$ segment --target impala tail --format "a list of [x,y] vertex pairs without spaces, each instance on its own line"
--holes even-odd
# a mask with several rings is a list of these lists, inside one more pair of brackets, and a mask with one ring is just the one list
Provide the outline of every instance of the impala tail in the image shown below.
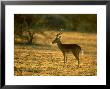
[[81,54],[83,57],[84,53],[84,50],[81,50]]

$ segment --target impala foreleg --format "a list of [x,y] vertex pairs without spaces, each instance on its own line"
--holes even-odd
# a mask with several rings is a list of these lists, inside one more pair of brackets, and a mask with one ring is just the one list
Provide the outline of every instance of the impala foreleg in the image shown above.
[[64,59],[64,63],[66,63],[66,56],[64,51],[63,53]]

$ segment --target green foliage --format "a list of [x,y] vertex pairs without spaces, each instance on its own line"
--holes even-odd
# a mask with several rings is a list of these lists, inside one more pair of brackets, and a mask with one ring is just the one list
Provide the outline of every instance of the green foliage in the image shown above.
[[15,33],[17,32],[18,34],[18,32],[22,33],[22,31],[26,31],[30,29],[34,30],[35,31],[42,30],[40,29],[49,30],[47,29],[51,30],[49,29],[53,30],[52,29],[60,31],[60,29],[64,29],[64,31],[71,31],[86,32],[95,32],[96,34],[97,30],[97,15],[95,14],[15,14],[14,19]]

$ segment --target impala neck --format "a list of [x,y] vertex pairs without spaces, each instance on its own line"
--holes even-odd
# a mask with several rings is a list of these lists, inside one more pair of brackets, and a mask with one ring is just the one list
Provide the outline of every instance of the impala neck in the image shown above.
[[60,38],[57,43],[57,44],[60,49],[62,44],[60,40]]

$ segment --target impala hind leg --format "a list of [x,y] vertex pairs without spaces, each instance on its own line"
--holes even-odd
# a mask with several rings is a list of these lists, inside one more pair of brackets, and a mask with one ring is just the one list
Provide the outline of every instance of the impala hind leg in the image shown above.
[[79,66],[79,52],[75,53],[72,51],[73,55],[74,55],[78,62],[78,68]]
[[77,59],[78,63],[78,68],[79,66],[79,58],[76,54],[75,57]]
[[79,57],[77,57],[78,63],[78,69],[79,67]]

